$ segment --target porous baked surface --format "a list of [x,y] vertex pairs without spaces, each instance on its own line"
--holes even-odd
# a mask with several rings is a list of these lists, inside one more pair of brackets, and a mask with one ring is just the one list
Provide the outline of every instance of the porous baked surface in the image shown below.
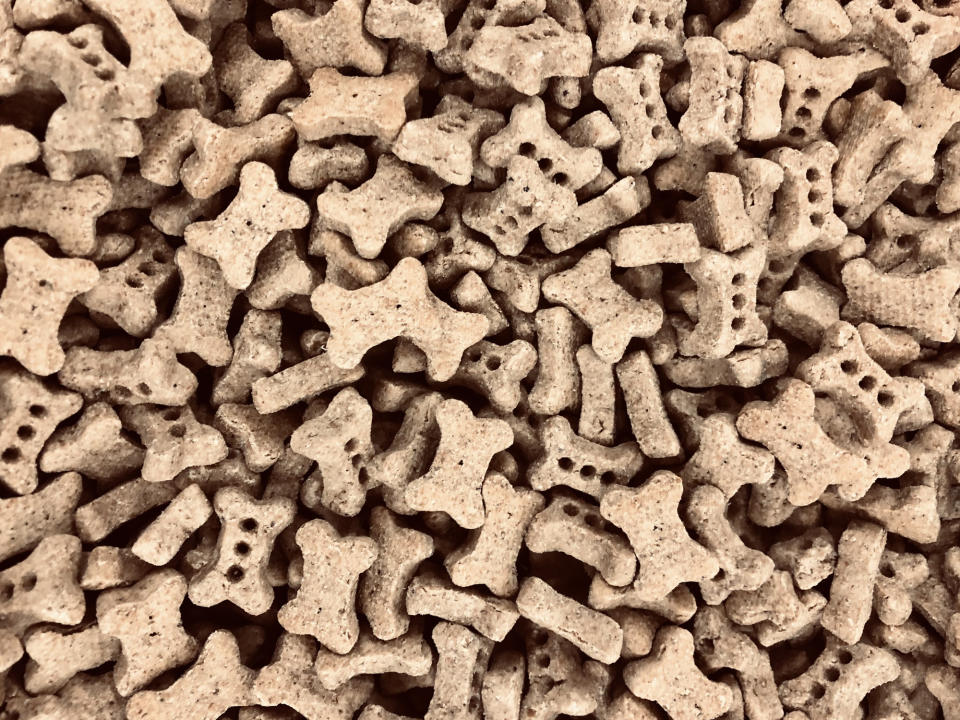
[[790,720],[952,720],[960,714],[960,256],[960,0],[0,0],[0,720]]

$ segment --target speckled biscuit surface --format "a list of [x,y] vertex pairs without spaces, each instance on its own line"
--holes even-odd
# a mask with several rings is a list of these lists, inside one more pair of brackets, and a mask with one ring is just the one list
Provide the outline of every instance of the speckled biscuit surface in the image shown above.
[[952,720],[960,699],[960,80],[960,1],[946,0],[0,0],[0,720],[660,720]]

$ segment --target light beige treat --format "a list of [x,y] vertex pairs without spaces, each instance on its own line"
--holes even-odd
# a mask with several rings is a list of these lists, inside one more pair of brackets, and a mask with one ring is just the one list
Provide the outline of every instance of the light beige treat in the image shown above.
[[217,262],[227,283],[236,289],[246,289],[253,279],[258,255],[279,231],[305,227],[310,218],[308,205],[295,196],[279,191],[272,169],[263,163],[254,162],[245,164],[240,173],[240,190],[229,206],[215,220],[190,224],[184,231],[184,238],[188,246],[197,252],[212,258]]
[[282,318],[279,313],[265,311],[254,308],[246,313],[239,329],[233,339],[233,352],[230,364],[226,367],[215,381],[211,394],[211,402],[215,407],[227,403],[243,403],[249,401],[252,387],[257,381],[268,376],[279,368],[281,361],[281,350],[280,346]]
[[717,577],[700,579],[700,592],[705,602],[710,605],[720,605],[733,591],[744,590],[751,591],[759,588],[770,576],[774,568],[774,563],[767,555],[746,545],[738,534],[736,527],[726,515],[728,502],[722,490],[710,485],[699,485],[689,492],[684,516],[692,531],[703,545],[715,555],[720,567]]
[[602,166],[600,151],[595,148],[576,148],[565,142],[547,122],[543,100],[535,95],[513,105],[508,125],[482,143],[479,156],[487,164],[495,168],[507,167],[514,156],[519,155],[537,161],[538,166],[551,181],[573,191],[578,190],[596,177]]
[[[502,129],[505,123],[502,115],[494,110],[475,108],[458,96],[448,95],[442,98],[432,117],[408,121],[403,127],[392,148],[395,155],[405,162],[426,166],[444,181],[458,185],[468,185],[473,177],[475,165],[478,161],[480,143],[487,137]],[[405,0],[386,0],[394,6],[401,6]],[[372,7],[367,12],[367,23],[371,22]]]
[[551,161],[543,159],[538,163],[528,156],[513,156],[508,163],[505,182],[489,193],[470,193],[465,196],[462,214],[463,222],[468,226],[487,235],[502,255],[517,256],[526,246],[531,233],[552,217],[562,222],[576,207],[576,195],[556,177],[549,179],[543,170],[550,171],[552,167]]
[[0,614],[4,619],[5,627],[20,637],[26,628],[39,623],[49,622],[64,625],[76,625],[83,619],[86,603],[83,593],[77,581],[81,552],[80,540],[72,535],[58,534],[45,537],[30,553],[26,558],[0,572]]
[[703,421],[699,433],[699,446],[684,466],[681,475],[686,482],[692,484],[710,484],[720,489],[727,500],[731,499],[744,484],[763,485],[769,482],[773,476],[775,459],[771,453],[761,448],[743,442],[738,435],[734,416],[729,413],[713,413]]
[[816,42],[827,44],[837,42],[848,35],[852,29],[851,21],[845,13],[842,5],[836,0],[791,0],[784,9],[784,18],[794,30],[809,34]]
[[684,142],[721,154],[730,154],[736,150],[743,110],[743,98],[739,95],[748,61],[741,56],[730,54],[719,40],[711,37],[687,38],[684,44],[684,53],[690,66],[689,103],[677,126]]
[[106,315],[127,333],[136,337],[147,337],[160,319],[158,301],[172,286],[176,271],[173,261],[173,251],[159,232],[149,227],[143,227],[136,234],[137,249],[118,265],[103,270],[95,286],[82,295],[80,301],[92,312]]
[[426,534],[400,526],[391,512],[379,505],[370,512],[370,534],[378,548],[375,560],[361,578],[358,592],[360,609],[367,619],[374,635],[381,640],[388,641],[399,637],[406,633],[411,623],[405,609],[404,596],[405,590],[420,563],[434,553],[433,540]]
[[[838,322],[840,314],[840,306],[844,300],[842,293],[835,287],[824,282],[815,274],[800,266],[796,275],[796,288],[782,293],[777,298],[774,305],[772,319],[775,324],[813,347],[818,347],[826,330]],[[780,262],[774,259],[770,264]]]
[[693,223],[664,223],[658,224],[625,227],[612,233],[607,239],[606,246],[612,256],[614,264],[619,267],[634,267],[664,263],[695,263],[701,256],[701,247]]
[[635,178],[627,177],[618,181],[605,190],[603,194],[589,200],[571,212],[565,220],[561,218],[561,211],[551,216],[539,232],[544,244],[551,252],[558,253],[565,252],[578,245],[637,215],[649,201],[648,196],[645,203],[641,201],[641,195]]
[[[442,72],[456,74],[464,71],[465,55],[475,40],[479,29],[485,25],[518,25],[528,22],[543,13],[546,4],[544,0],[512,0],[491,3],[469,0],[459,21],[447,39],[446,47],[435,53],[435,63]],[[508,90],[509,96],[522,99],[519,95]]]
[[715,554],[692,540],[688,535],[676,511],[682,491],[682,482],[679,477],[667,471],[657,471],[641,487],[609,489],[601,498],[600,511],[604,518],[624,531],[638,558],[639,566],[634,585],[640,596],[650,600],[662,598],[682,582],[689,581],[697,582],[714,576],[720,568]]
[[[425,269],[420,262],[412,258],[403,258],[393,269],[388,277],[379,283],[353,291],[346,291],[326,283],[319,285],[310,298],[314,310],[332,328],[327,350],[333,363],[339,367],[349,368],[357,365],[368,349],[384,341],[400,336],[410,340],[427,354],[428,375],[435,380],[447,380],[455,372],[464,349],[480,340],[486,333],[488,322],[483,315],[456,312],[430,292]],[[389,312],[370,313],[365,307],[389,308],[390,304],[395,307]]]
[[587,11],[587,19],[596,31],[596,53],[601,62],[605,64],[625,58],[637,48],[660,54],[672,65],[683,58],[684,31],[683,26],[684,0],[635,0],[623,3],[604,0]]
[[489,325],[487,336],[495,335],[508,327],[508,322],[500,306],[493,297],[489,289],[475,271],[469,269],[450,291],[450,298],[453,304],[462,311],[481,314],[487,317]]
[[683,623],[692,618],[697,608],[696,600],[687,586],[681,585],[664,597],[651,601],[643,599],[635,584],[619,588],[608,585],[599,575],[595,575],[589,589],[588,602],[591,607],[600,610],[610,610],[618,608],[628,608],[649,611],[673,623]]
[[[681,216],[693,223],[702,244],[715,247],[724,252],[731,252],[752,244],[756,244],[766,228],[757,228],[748,218],[742,185],[737,176],[727,173],[707,172],[701,186],[699,197],[696,201],[680,204]],[[764,253],[758,252],[762,259]]]
[[483,584],[496,595],[503,597],[515,595],[518,587],[516,561],[527,528],[534,516],[543,508],[544,500],[540,494],[526,489],[515,489],[503,475],[492,473],[485,478],[482,488],[485,518],[484,523],[480,529],[471,531],[465,543],[446,556],[444,564],[453,583],[462,587]]
[[693,662],[694,639],[690,632],[675,626],[666,626],[657,633],[654,650],[650,657],[633,661],[624,667],[624,679],[629,690],[636,696],[656,702],[677,720],[710,720],[722,716],[731,705],[732,693],[724,684],[710,681]]
[[718,359],[709,359],[675,356],[662,364],[663,372],[670,381],[683,387],[707,388],[719,385],[730,385],[740,387],[755,387],[768,379],[782,375],[787,369],[787,348],[780,339],[772,339],[765,342],[764,347],[736,350],[726,357]]
[[787,571],[774,570],[770,576],[758,589],[751,591],[735,590],[724,603],[724,609],[728,618],[738,625],[757,625],[757,637],[761,645],[767,646],[798,635],[808,636],[814,628],[811,623],[818,625],[826,599],[814,591],[797,594],[790,575]]
[[447,43],[447,33],[445,28],[444,9],[438,0],[415,4],[402,0],[375,0],[368,4],[364,13],[364,26],[369,33],[379,38],[388,39],[398,38],[410,46],[435,53],[443,50]]
[[229,119],[235,124],[244,124],[258,119],[275,108],[281,98],[294,92],[297,87],[296,73],[292,65],[285,60],[265,60],[251,48],[249,34],[241,23],[234,23],[226,29],[214,52],[214,70],[219,88],[231,98],[234,107]]
[[167,235],[181,235],[185,227],[198,218],[206,218],[219,212],[225,204],[222,194],[216,194],[204,199],[196,199],[185,190],[169,198],[161,201],[150,210],[150,223]]
[[864,0],[854,0],[844,9],[853,27],[852,35],[868,42],[887,56],[899,79],[907,85],[916,83],[927,70],[932,60],[956,48],[960,41],[960,18],[948,16],[939,16],[924,11],[912,3],[895,0],[888,5],[877,6]]
[[913,329],[923,340],[950,341],[957,333],[956,315],[949,310],[948,305],[960,286],[960,272],[952,266],[938,267],[918,274],[906,275],[879,272],[866,258],[858,258],[845,263],[842,272],[842,281],[847,293],[847,301],[841,312],[841,317],[852,321],[865,320],[883,325]]
[[113,678],[118,692],[125,698],[168,670],[185,664],[193,659],[198,651],[196,641],[183,630],[179,609],[187,592],[187,584],[182,575],[171,569],[163,569],[152,573],[130,588],[106,590],[97,597],[97,615],[100,631],[106,635],[117,638],[121,646],[120,656],[114,669]]
[[859,705],[864,697],[874,688],[897,677],[899,669],[895,656],[888,651],[862,643],[845,646],[835,640],[829,639],[827,646],[814,663],[803,674],[780,685],[779,694],[786,709],[802,709],[811,720],[845,720],[857,717]]
[[[309,313],[308,296],[320,281],[321,276],[317,269],[306,259],[302,237],[292,231],[286,230],[280,232],[266,245],[257,262],[256,274],[252,283],[246,290],[245,294],[252,307],[267,310],[281,309],[285,306],[296,312]],[[333,270],[328,263],[328,270],[332,275]]]
[[143,467],[141,471],[144,480],[151,482],[161,482],[171,480],[184,469],[196,466],[212,465],[224,459],[227,454],[226,443],[218,430],[197,421],[190,406],[172,408],[140,405],[121,408],[121,420],[137,434],[146,448]]
[[611,486],[625,484],[638,473],[643,463],[642,455],[636,443],[631,441],[611,447],[598,444],[575,434],[568,420],[562,416],[555,416],[546,420],[541,427],[542,454],[531,464],[527,476],[528,481],[534,489],[544,491],[559,485],[564,485],[599,499]]
[[185,404],[197,389],[197,380],[194,374],[177,359],[175,346],[167,340],[147,338],[134,350],[108,350],[100,351],[80,346],[68,348],[64,365],[57,375],[61,384],[80,393],[89,401],[104,399],[115,405],[130,405],[149,404],[179,406]]
[[885,527],[888,531],[918,542],[933,542],[940,530],[940,520],[937,514],[936,492],[934,488],[923,486],[910,486],[900,490],[876,484],[864,496],[855,502],[845,500],[833,491],[829,491],[821,497],[824,505],[833,509],[840,509],[873,521]]
[[295,503],[287,497],[274,497],[259,502],[237,488],[227,487],[217,491],[212,504],[220,520],[220,531],[213,559],[190,581],[189,596],[191,601],[201,607],[211,607],[226,600],[247,612],[256,615],[266,612],[273,602],[273,589],[267,578],[267,566],[274,543],[279,533],[291,523],[295,514]]
[[34,492],[38,483],[38,470],[37,459],[43,447],[61,422],[78,411],[82,405],[82,400],[77,394],[57,388],[51,390],[40,379],[9,362],[0,366],[0,407],[4,416],[0,426],[0,483],[19,496]]
[[186,158],[193,150],[193,128],[202,116],[195,108],[171,110],[159,105],[155,114],[141,120],[138,125],[142,135],[143,148],[139,155],[141,177],[162,186],[171,187],[179,183],[181,166]]
[[[389,236],[409,220],[416,219],[427,220],[436,215],[442,205],[442,195],[438,189],[417,179],[405,164],[392,155],[383,155],[378,162],[376,173],[372,178],[355,190],[344,193],[325,192],[318,197],[317,206],[320,218],[327,227],[350,236],[360,257],[371,259],[379,255]],[[377,213],[368,212],[370,207],[377,207]]]
[[721,668],[728,667],[734,671],[743,694],[743,701],[747,716],[753,720],[779,720],[783,715],[783,709],[777,694],[777,688],[769,656],[766,651],[758,648],[750,636],[736,629],[718,608],[703,608],[698,613],[694,622],[694,641],[696,650],[707,671],[714,673]]
[[502,650],[494,653],[483,677],[481,693],[483,712],[486,720],[519,720],[521,702],[524,686],[525,664],[523,653],[511,650]]
[[580,412],[577,432],[580,437],[599,444],[610,445],[614,442],[616,429],[615,412],[615,404],[616,392],[614,380],[614,366],[600,358],[590,345],[581,345],[575,355],[581,379]]
[[548,507],[535,517],[526,532],[525,543],[530,550],[537,553],[562,552],[596,569],[608,584],[615,586],[628,585],[634,578],[636,567],[636,558],[629,544],[621,537],[609,531],[596,506],[579,499],[568,493],[555,494]]
[[462,401],[450,399],[442,402],[436,410],[436,419],[440,429],[440,442],[429,470],[424,475],[407,484],[404,497],[410,508],[421,511],[441,510],[449,514],[462,528],[478,528],[484,523],[484,507],[481,488],[486,470],[494,454],[509,447],[513,441],[513,434],[508,423],[498,419],[477,418]]
[[322,188],[333,180],[356,184],[361,182],[368,176],[369,160],[361,147],[349,142],[340,142],[326,148],[326,143],[313,143],[301,142],[289,163],[288,176],[291,184],[298,189],[311,189]]
[[825,528],[812,528],[796,538],[775,543],[768,549],[768,555],[774,562],[778,569],[790,571],[797,589],[806,590],[814,587],[833,574],[838,559],[832,536]]
[[8,282],[0,297],[0,354],[14,357],[28,370],[39,375],[50,375],[62,367],[65,356],[58,339],[58,328],[69,303],[76,296],[90,289],[97,283],[98,273],[96,266],[88,260],[52,258],[36,243],[25,237],[13,237],[4,243],[4,259]]
[[32,134],[13,125],[0,125],[0,139],[3,149],[0,153],[0,173],[11,167],[24,165],[32,162],[40,156],[40,144]]
[[343,75],[333,68],[325,67],[314,71],[309,80],[310,96],[291,112],[290,116],[299,134],[304,140],[313,141],[344,134],[375,137],[387,143],[392,142],[398,135],[406,119],[405,99],[417,89],[418,81],[416,75],[401,71],[378,77],[356,77]]
[[76,530],[82,540],[92,543],[100,541],[121,525],[151,509],[168,502],[177,494],[177,489],[170,484],[150,482],[141,478],[121,483],[112,489],[78,508],[75,515]]
[[509,600],[485,596],[476,591],[457,588],[438,573],[429,570],[414,578],[408,585],[406,591],[406,611],[411,615],[427,615],[470,626],[486,637],[496,642],[501,642],[517,621],[519,614],[514,603]]
[[47,536],[71,532],[73,528],[73,512],[80,498],[82,487],[82,480],[79,474],[71,472],[56,477],[42,488],[24,496],[0,500],[0,561],[4,561],[35,546]]
[[884,549],[879,566],[879,574],[876,578],[874,590],[874,608],[880,621],[888,626],[900,626],[908,621],[913,611],[912,594],[917,587],[926,581],[929,576],[929,569],[926,559],[923,555],[912,553],[901,553]]
[[196,150],[183,163],[180,169],[180,179],[187,192],[196,199],[207,199],[224,189],[237,183],[242,169],[247,163],[255,160],[272,164],[291,143],[295,135],[294,123],[287,117],[279,114],[269,114],[249,124],[226,128],[204,119],[198,120],[193,128],[193,144]]
[[601,150],[609,149],[616,146],[619,141],[619,132],[610,119],[604,112],[598,110],[588,113],[564,129],[561,135],[565,141],[577,147],[594,147]]
[[636,299],[611,279],[612,259],[610,253],[601,248],[588,253],[570,270],[552,275],[543,282],[542,291],[546,299],[567,306],[593,330],[592,346],[600,357],[611,362],[619,361],[631,337],[647,337],[653,334],[662,322],[662,310],[652,301]]
[[605,105],[621,136],[617,161],[617,170],[622,174],[639,174],[648,169],[656,160],[676,155],[680,148],[681,140],[680,134],[670,122],[661,96],[659,79],[664,59],[657,55],[643,54],[632,69],[619,66],[604,68],[596,73],[593,79],[593,90],[595,97]]
[[483,85],[503,83],[525,95],[536,96],[541,92],[546,80],[553,77],[585,77],[590,71],[592,48],[589,36],[584,32],[572,32],[548,15],[542,15],[528,24],[511,27],[499,25],[485,25],[480,28],[464,57],[465,70],[474,82]]
[[849,524],[841,537],[838,547],[838,561],[830,589],[830,599],[821,618],[821,625],[846,643],[851,644],[859,641],[864,627],[872,612],[874,589],[881,557],[886,541],[886,530],[875,524],[855,520]]
[[496,292],[502,308],[507,315],[514,334],[529,341],[533,340],[535,333],[535,325],[531,315],[536,311],[540,302],[542,282],[551,275],[569,268],[575,264],[575,256],[569,255],[558,256],[536,253],[515,258],[511,258],[498,255],[484,275],[484,279],[489,289]]
[[[370,260],[360,257],[349,237],[341,233],[326,228],[326,223],[318,217],[312,225],[309,249],[310,253],[324,257],[326,261],[325,281],[336,284],[347,289],[356,289],[382,280],[389,272],[389,266],[381,259]],[[327,192],[343,195],[348,192],[346,188],[334,190],[334,184],[330,184]],[[305,288],[308,294],[318,283],[311,277],[309,288]],[[401,229],[408,227],[404,225]]]
[[580,341],[578,327],[572,314],[565,307],[552,307],[536,311],[535,320],[537,335],[537,377],[527,399],[530,409],[537,414],[556,415],[566,409],[575,408],[579,402],[580,390],[580,377],[575,361],[575,353]]
[[628,660],[648,655],[652,648],[654,639],[657,631],[664,623],[663,619],[647,612],[624,607],[610,609],[605,613],[614,619],[620,625],[623,632],[623,646],[621,657]]
[[253,472],[260,473],[270,468],[282,456],[286,440],[296,428],[296,419],[290,412],[262,415],[251,405],[241,405],[228,403],[220,406],[214,419],[214,427],[221,432],[229,446],[237,448],[241,451],[247,468]]
[[171,343],[177,353],[194,352],[210,365],[220,367],[228,364],[232,356],[232,348],[227,334],[226,327],[237,290],[229,285],[214,260],[204,256],[188,247],[182,246],[176,251],[175,260],[179,270],[181,282],[176,304],[170,318],[158,327],[153,338]]
[[338,68],[352,67],[367,75],[380,75],[384,70],[387,54],[383,43],[371,37],[364,30],[364,5],[358,0],[336,0],[326,13],[311,16],[299,9],[280,10],[270,17],[274,34],[282,41],[299,73],[305,78],[309,77],[319,68],[329,67]]
[[216,720],[230,707],[256,704],[251,688],[256,675],[253,671],[241,664],[237,639],[227,630],[218,630],[208,637],[195,663],[182,674],[172,685],[161,691],[141,691],[132,696],[126,706],[127,717],[131,720],[161,720],[182,708],[190,708],[191,717],[201,720]]
[[176,496],[156,519],[142,531],[131,547],[133,554],[155,566],[162,566],[170,562],[193,532],[200,528],[212,513],[212,508],[199,486],[190,485]]
[[784,71],[780,66],[766,60],[758,60],[749,63],[745,72],[742,94],[743,102],[743,113],[740,131],[743,139],[756,141],[773,139],[780,134],[782,117],[779,107],[779,100],[782,94],[785,82]]
[[[483,340],[466,350],[461,365],[449,382],[470,388],[487,398],[493,408],[499,413],[510,413],[518,406],[523,396],[522,380],[527,377],[537,364],[537,353],[531,344],[523,340],[514,340],[508,345],[502,346]],[[420,369],[425,369],[425,358],[414,348],[421,362]],[[397,347],[409,347],[406,343]]]
[[29,658],[26,665],[24,677],[24,687],[30,694],[55,693],[79,672],[97,667],[118,658],[121,645],[117,639],[103,634],[96,624],[71,632],[60,632],[53,630],[39,630],[29,633],[25,639],[24,648]]
[[480,694],[482,677],[492,644],[461,625],[441,621],[435,626],[432,636],[438,655],[433,695],[423,720],[441,720],[448,718],[459,720],[477,719],[482,717],[480,710]]
[[379,675],[390,673],[418,676],[428,673],[432,667],[433,654],[423,635],[422,628],[418,627],[406,634],[390,641],[378,640],[368,632],[362,632],[355,646],[346,654],[338,654],[321,647],[314,663],[315,672],[321,684],[328,690],[336,690],[359,675]]
[[350,369],[343,369],[332,363],[325,347],[327,340],[325,339],[315,355],[272,375],[255,380],[251,386],[253,403],[259,413],[266,415],[277,412],[329,390],[339,388],[355,382],[364,376],[365,370],[360,364]]
[[654,367],[645,351],[638,350],[626,356],[616,364],[616,375],[623,394],[633,436],[645,456],[655,458],[677,457],[681,452],[680,442],[668,418],[660,397],[659,382]]
[[[394,410],[403,409],[404,419],[388,447],[371,458],[366,465],[371,486],[381,486],[386,505],[394,512],[410,515],[414,512],[405,501],[405,490],[410,481],[426,472],[432,459],[431,454],[439,437],[439,429],[436,423],[435,411],[443,399],[439,393],[423,393],[420,388],[413,388],[416,394]],[[385,408],[377,403],[378,393],[374,392],[374,409],[382,412]]]

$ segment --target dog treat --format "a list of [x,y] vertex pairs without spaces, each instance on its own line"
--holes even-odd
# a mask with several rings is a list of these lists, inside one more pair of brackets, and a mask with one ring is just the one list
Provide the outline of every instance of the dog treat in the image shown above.
[[406,612],[412,615],[429,615],[453,622],[471,626],[487,638],[496,641],[502,640],[513,627],[519,616],[513,601],[488,597],[478,592],[457,588],[437,573],[429,570],[414,578],[407,586],[406,599]]

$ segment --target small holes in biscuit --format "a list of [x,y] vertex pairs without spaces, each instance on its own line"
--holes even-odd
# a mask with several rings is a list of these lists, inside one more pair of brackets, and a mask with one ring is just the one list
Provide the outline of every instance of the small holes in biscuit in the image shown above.
[[233,565],[228,568],[226,572],[226,576],[227,580],[234,583],[238,582],[242,580],[244,576],[244,571],[239,565]]
[[494,357],[488,357],[485,364],[487,369],[490,371],[495,371],[499,369],[501,365],[501,361],[500,358]]
[[32,417],[41,418],[47,415],[47,410],[45,406],[37,404],[32,404],[34,405],[29,406],[28,412]]
[[235,553],[239,555],[247,555],[250,551],[250,547],[247,543],[243,542],[237,542],[234,548]]
[[840,367],[843,372],[847,374],[853,374],[857,372],[858,368],[858,364],[855,360],[849,359],[841,362]]
[[826,689],[821,683],[815,683],[811,689],[811,695],[816,699],[820,699],[824,697]]
[[18,461],[21,457],[21,451],[16,447],[11,446],[5,449],[0,456],[0,460],[6,463],[13,463]]
[[840,672],[838,668],[834,667],[828,667],[825,672],[825,679],[829,682],[836,682],[840,677]]
[[176,421],[180,418],[181,414],[180,409],[176,408],[171,408],[163,412],[161,416],[163,420],[170,422]]
[[876,385],[876,380],[873,376],[869,375],[865,375],[859,380],[858,384],[861,389],[868,392],[872,390]]
[[580,470],[580,476],[587,478],[593,477],[596,473],[596,468],[591,465],[584,465]]
[[896,20],[901,23],[907,23],[911,18],[912,16],[908,9],[901,8],[896,11],[895,16]]
[[851,663],[853,659],[853,656],[851,652],[847,650],[840,650],[838,654],[838,662],[845,665]]
[[558,465],[562,470],[569,471],[573,469],[574,463],[572,459],[568,457],[562,457],[558,459]]
[[15,589],[13,584],[7,581],[2,581],[0,584],[0,602],[7,602],[12,599]]
[[242,531],[249,532],[254,532],[258,527],[258,522],[253,518],[243,518],[239,524]]
[[882,391],[878,393],[877,400],[880,405],[884,407],[890,407],[895,403],[895,398],[892,394],[887,391]]
[[731,322],[731,329],[735,331],[739,331],[743,329],[745,322],[742,317],[734,317]]
[[32,573],[28,573],[22,578],[21,583],[21,587],[25,592],[29,592],[33,590],[36,586],[37,582],[37,578],[36,574]]
[[579,510],[573,503],[568,503],[563,506],[563,511],[567,516],[571,517],[575,517],[579,514]]
[[173,437],[179,439],[185,437],[186,429],[184,425],[180,424],[174,424],[169,430],[169,434]]

